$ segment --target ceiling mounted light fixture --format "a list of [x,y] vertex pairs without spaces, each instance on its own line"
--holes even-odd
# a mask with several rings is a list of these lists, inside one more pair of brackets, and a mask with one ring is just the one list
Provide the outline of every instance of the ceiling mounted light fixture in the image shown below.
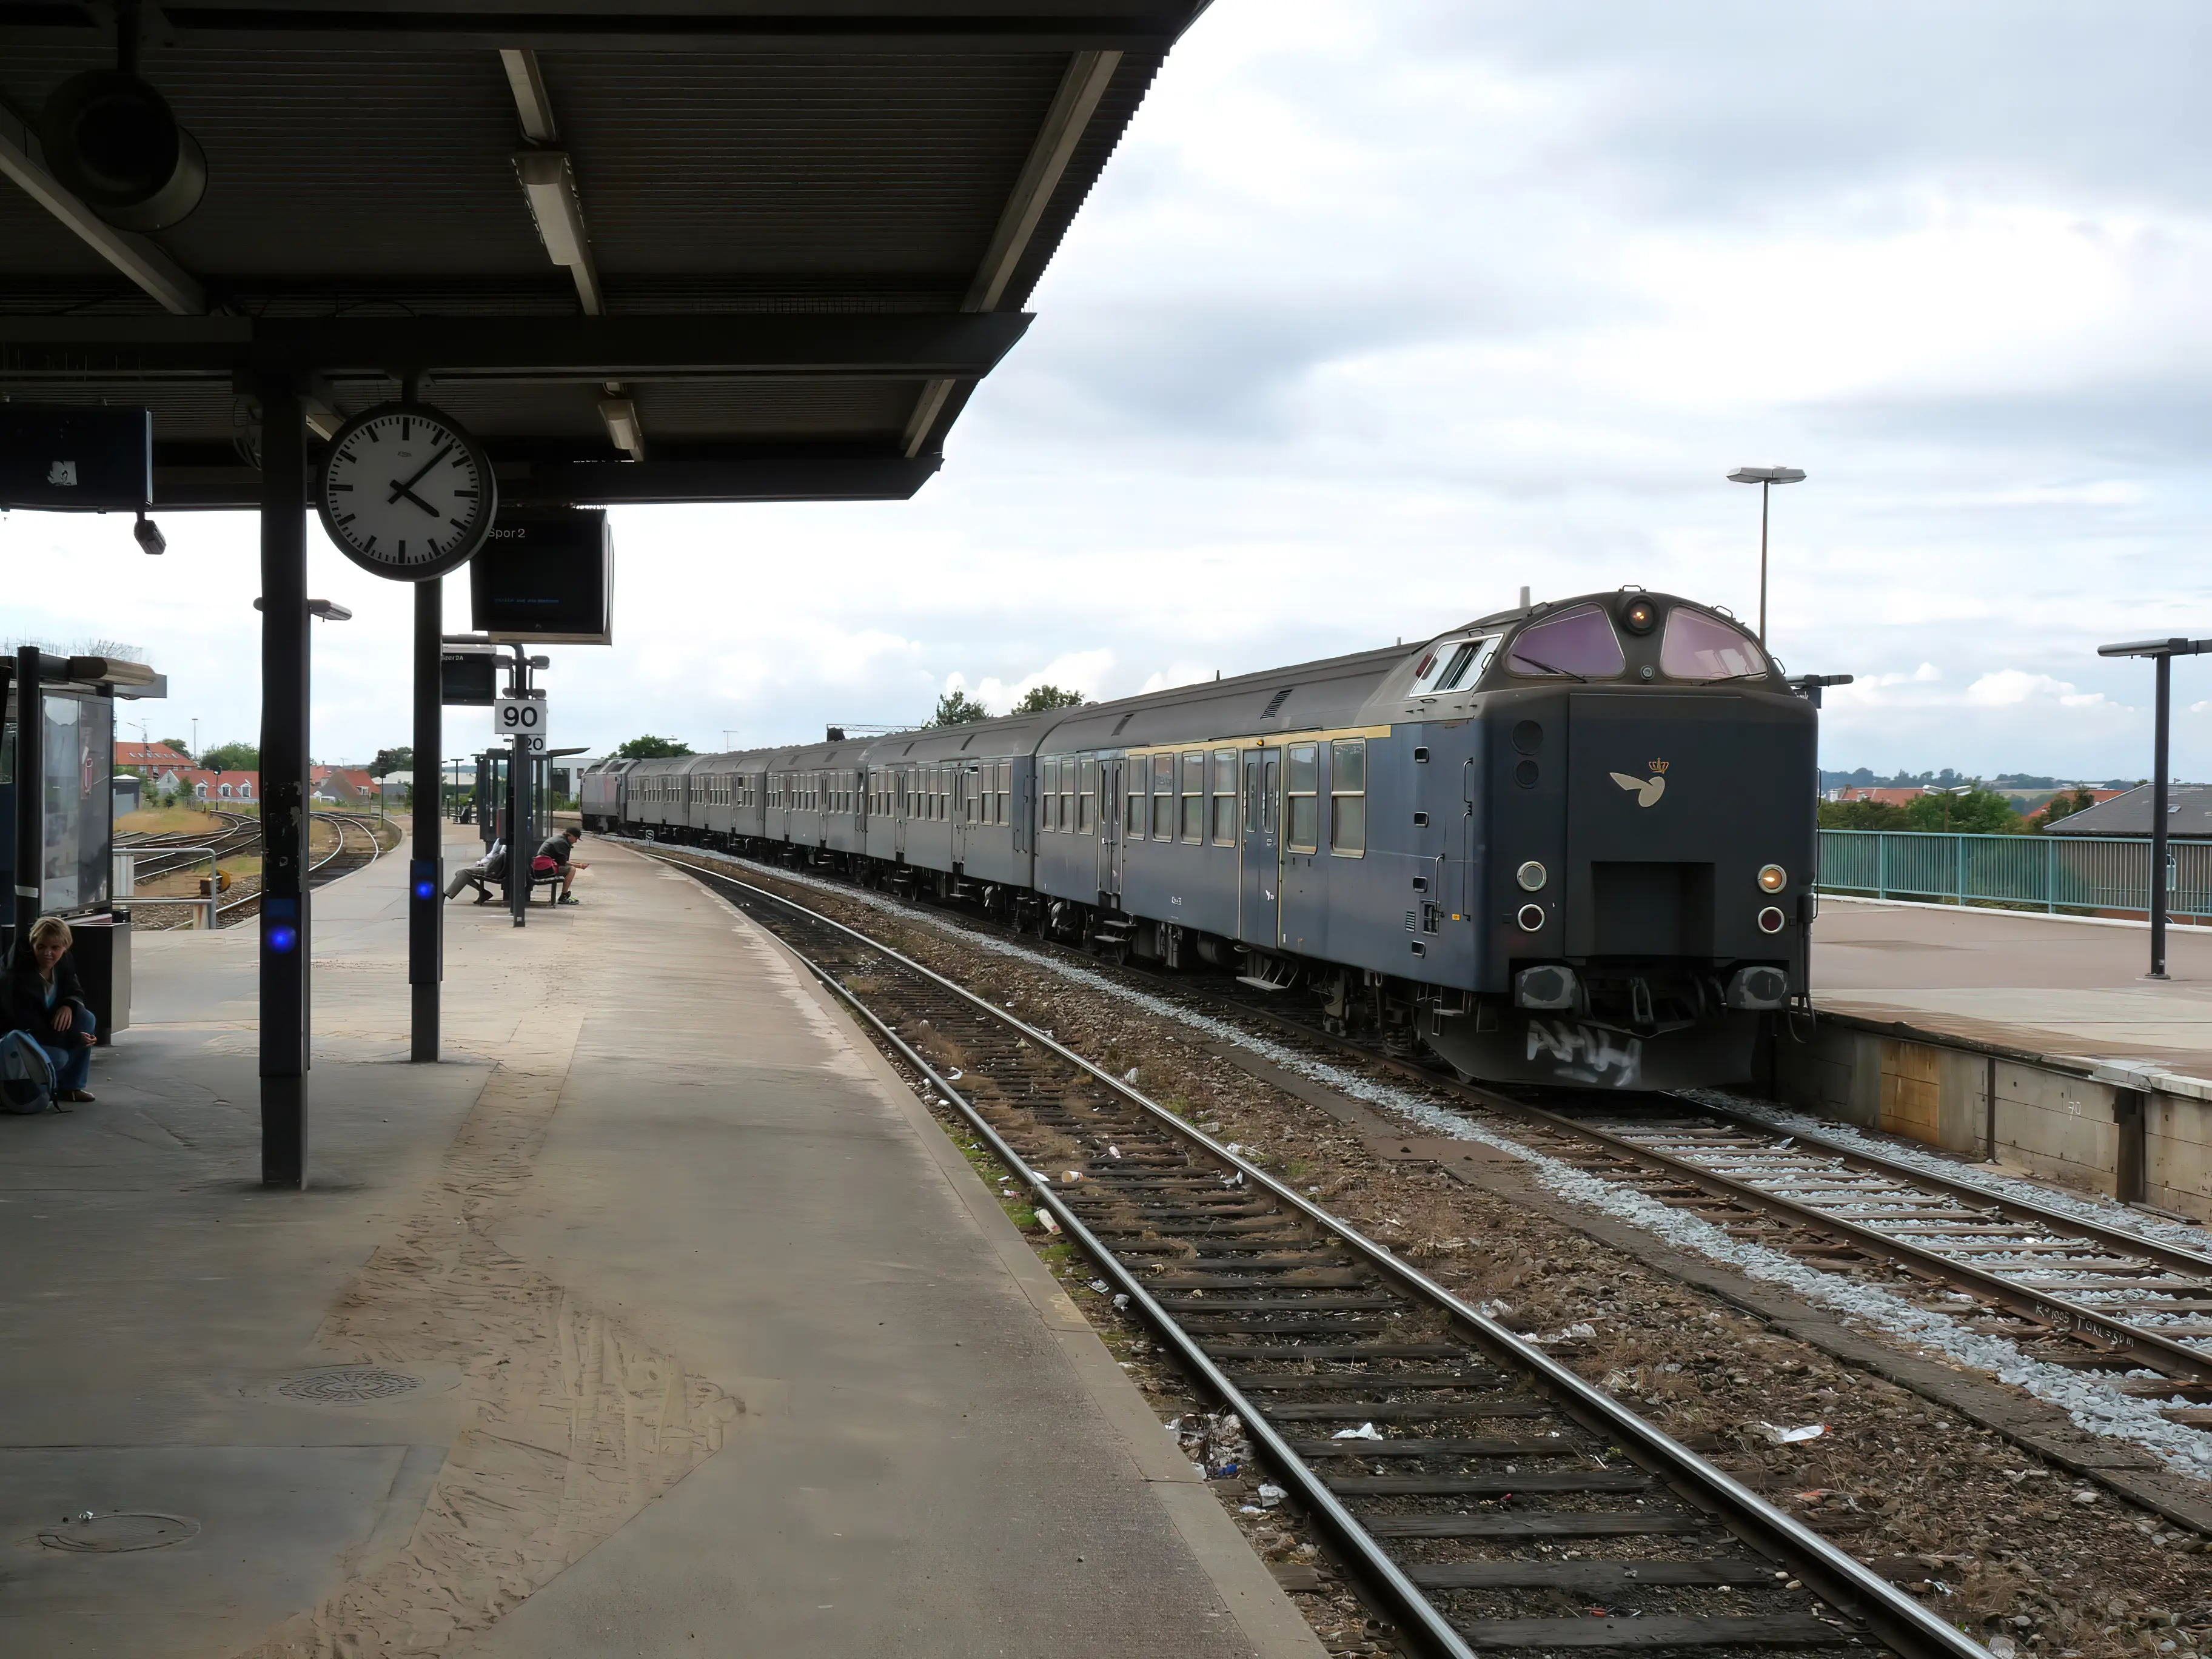
[[82,72],[64,82],[46,100],[37,125],[46,164],[58,179],[109,224],[132,231],[161,230],[180,222],[198,208],[207,183],[206,161],[199,143],[179,125],[162,94],[137,74],[140,9],[135,0],[120,0],[116,8],[117,68]]
[[518,152],[513,161],[541,240],[551,261],[571,270],[584,311],[590,315],[604,314],[604,306],[570,158],[564,150],[542,149]]

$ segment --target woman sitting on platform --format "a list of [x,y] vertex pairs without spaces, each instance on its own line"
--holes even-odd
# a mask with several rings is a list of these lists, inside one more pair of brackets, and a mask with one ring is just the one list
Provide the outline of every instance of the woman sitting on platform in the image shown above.
[[0,994],[0,1029],[25,1030],[46,1049],[57,1073],[54,1099],[58,1103],[90,1103],[95,1097],[86,1091],[97,1022],[83,997],[70,952],[74,935],[65,921],[51,916],[40,919],[31,929],[27,948],[17,946]]

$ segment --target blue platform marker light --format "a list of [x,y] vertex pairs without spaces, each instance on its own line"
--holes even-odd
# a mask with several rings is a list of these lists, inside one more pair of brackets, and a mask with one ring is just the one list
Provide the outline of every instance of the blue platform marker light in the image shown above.
[[296,899],[271,897],[264,900],[264,943],[270,951],[280,954],[289,953],[298,946],[299,932],[296,923],[299,905]]
[[438,867],[436,860],[410,860],[410,881],[412,895],[416,899],[428,902],[436,899],[438,890]]

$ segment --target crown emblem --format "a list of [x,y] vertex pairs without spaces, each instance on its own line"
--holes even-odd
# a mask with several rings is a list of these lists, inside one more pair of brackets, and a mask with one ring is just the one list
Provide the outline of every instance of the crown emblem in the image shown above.
[[1668,770],[1669,763],[1663,759],[1655,759],[1648,763],[1649,770],[1655,775],[1663,775]]

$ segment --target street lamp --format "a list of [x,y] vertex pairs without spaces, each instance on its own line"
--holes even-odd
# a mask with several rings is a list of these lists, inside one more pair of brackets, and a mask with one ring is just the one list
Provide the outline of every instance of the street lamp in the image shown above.
[[1767,604],[1767,559],[1769,505],[1771,486],[1803,481],[1807,475],[1802,469],[1776,466],[1740,468],[1728,475],[1729,482],[1760,484],[1762,492],[1759,596],[1758,638],[1762,646],[1765,644]]
[[2212,639],[2191,640],[2179,637],[2160,641],[2140,641],[2100,647],[2100,657],[2149,657],[2155,660],[2154,757],[2152,805],[2152,840],[2150,890],[2151,966],[2148,978],[2166,980],[2166,958],[2167,824],[2171,665],[2174,656],[2202,654],[2212,649]]

